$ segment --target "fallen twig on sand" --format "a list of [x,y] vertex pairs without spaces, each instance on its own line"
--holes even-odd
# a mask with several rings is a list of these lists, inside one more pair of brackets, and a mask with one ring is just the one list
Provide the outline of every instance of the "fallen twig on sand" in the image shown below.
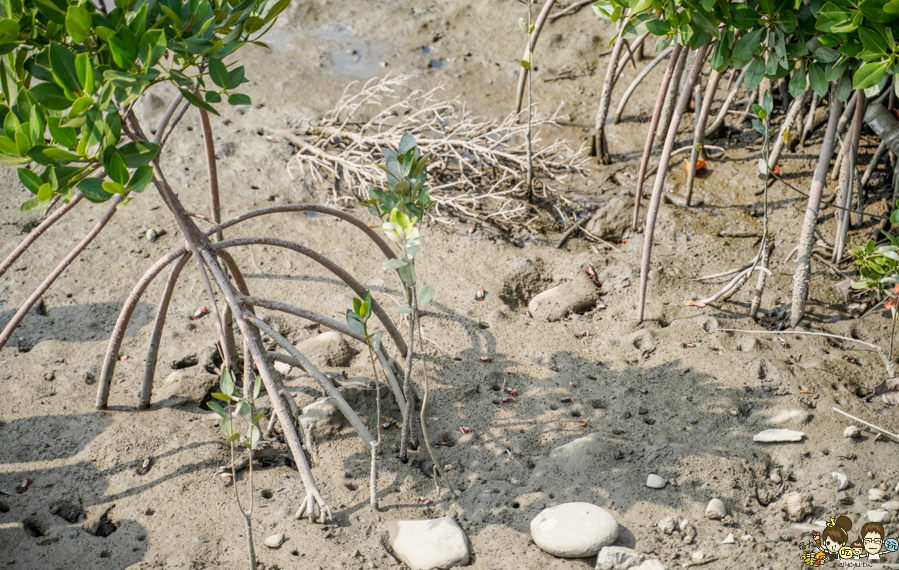
[[885,434],[891,437],[899,443],[899,434],[895,434],[875,425],[862,420],[843,411],[835,407],[832,407],[833,410],[851,419],[869,427],[875,430],[879,433]]

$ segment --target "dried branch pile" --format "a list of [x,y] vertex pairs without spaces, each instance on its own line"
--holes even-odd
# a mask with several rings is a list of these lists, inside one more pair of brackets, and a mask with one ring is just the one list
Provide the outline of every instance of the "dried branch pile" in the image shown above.
[[[436,184],[429,190],[437,205],[431,213],[435,221],[450,223],[450,213],[494,223],[501,226],[523,223],[528,210],[522,201],[527,168],[526,137],[527,126],[518,122],[519,114],[511,114],[499,120],[478,117],[467,111],[460,99],[444,100],[437,97],[440,87],[425,91],[416,90],[404,96],[397,94],[408,82],[409,76],[400,75],[367,82],[358,93],[349,94],[350,85],[336,106],[317,123],[297,132],[282,134],[299,149],[289,167],[292,177],[297,169],[300,177],[318,182],[331,177],[344,181],[357,197],[367,199],[369,186],[382,186],[383,174],[375,165],[382,160],[381,147],[396,149],[402,135],[407,131],[412,134],[423,151],[433,155],[429,165],[429,174]],[[538,135],[533,140],[533,163],[535,176],[542,185],[544,198],[554,191],[550,184],[563,181],[569,174],[585,174],[585,160],[560,140],[544,145]],[[557,112],[547,118],[534,114],[533,127],[559,126]],[[348,196],[338,197],[335,188],[334,201],[356,199]],[[373,112],[370,119],[361,118]],[[482,208],[490,213],[476,212]]]

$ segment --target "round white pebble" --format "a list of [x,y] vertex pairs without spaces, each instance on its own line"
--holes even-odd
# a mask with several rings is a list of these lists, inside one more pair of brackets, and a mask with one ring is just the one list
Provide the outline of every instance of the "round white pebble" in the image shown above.
[[618,538],[619,526],[614,517],[607,511],[593,504],[580,502],[563,504],[543,510],[531,522],[531,535],[536,545],[551,555],[568,558],[581,558],[596,555],[602,547],[612,544]]
[[660,489],[664,488],[666,484],[665,480],[658,475],[654,474],[650,474],[647,479],[646,486],[652,488],[656,489]]

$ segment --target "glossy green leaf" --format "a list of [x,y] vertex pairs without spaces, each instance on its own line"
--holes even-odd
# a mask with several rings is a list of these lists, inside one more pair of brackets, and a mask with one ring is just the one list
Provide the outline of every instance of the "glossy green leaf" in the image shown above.
[[192,105],[199,108],[207,111],[216,115],[220,114],[213,107],[204,101],[203,101],[197,97],[191,92],[185,89],[179,89],[182,94],[187,101]]
[[75,69],[78,82],[83,93],[89,94],[94,92],[96,88],[96,80],[93,66],[87,53],[80,53],[75,58]]
[[81,87],[77,75],[75,67],[75,55],[67,48],[55,42],[51,42],[49,49],[49,59],[51,66],[51,70],[56,81],[63,87],[72,91],[80,91]]
[[[263,384],[261,377],[257,375],[254,383],[253,392],[253,398],[254,400],[258,398]],[[254,423],[259,421],[258,419],[254,419]]]
[[[227,418],[228,414],[221,406],[221,405],[216,402],[209,401],[211,402],[207,402],[207,406],[211,409],[222,418]],[[214,397],[217,394],[213,394]]]
[[103,180],[99,178],[91,177],[84,179],[76,185],[77,188],[89,201],[97,203],[105,202],[112,197],[112,193],[105,191],[102,186]]
[[808,76],[810,85],[816,94],[820,97],[825,96],[828,90],[828,83],[825,78],[823,70],[815,62],[809,66]]
[[221,392],[229,396],[233,396],[235,392],[234,391],[234,383],[229,370],[227,368],[222,371],[220,379],[220,386]]
[[143,166],[136,169],[132,175],[127,188],[130,192],[139,193],[143,192],[153,180],[153,168],[150,166]]
[[59,86],[53,83],[42,83],[32,87],[29,91],[30,95],[39,103],[50,110],[59,111],[68,109],[73,102],[67,98],[64,90]]
[[17,171],[18,178],[27,189],[34,194],[37,195],[40,188],[44,183],[44,182],[36,173],[29,169],[25,168],[18,168]]
[[67,32],[75,43],[81,43],[85,41],[90,34],[91,26],[91,18],[87,9],[82,6],[69,6],[67,11],[65,23]]
[[219,59],[209,59],[208,70],[209,74],[214,84],[223,89],[227,88],[230,78],[229,73],[224,63]]
[[61,25],[65,25],[67,6],[65,0],[34,0],[34,2],[37,6],[38,10],[52,22]]
[[121,185],[124,185],[129,180],[129,174],[125,163],[120,153],[113,151],[104,163],[107,174],[111,179]]
[[228,103],[231,105],[251,105],[252,102],[250,97],[245,94],[241,94],[232,94],[228,96]]
[[13,42],[17,40],[20,32],[20,26],[19,22],[13,19],[7,18],[0,20],[0,44],[5,44]]
[[139,54],[144,70],[155,66],[160,59],[164,54],[167,48],[164,31],[160,30],[152,30],[145,33],[140,40],[139,47]]
[[863,27],[858,29],[859,38],[864,47],[876,54],[885,55],[891,51],[887,42],[878,32]]
[[101,185],[104,191],[113,194],[125,194],[126,190],[123,184],[110,180],[106,180],[108,181],[103,181]]
[[30,137],[23,132],[19,131],[15,133],[15,140],[19,155],[24,155],[28,153],[34,145]]
[[654,35],[663,36],[672,32],[672,28],[665,20],[659,19],[653,19],[645,22],[646,29]]
[[48,183],[44,183],[39,189],[37,195],[37,199],[42,202],[47,202],[52,198],[53,192],[51,185]]
[[113,37],[109,39],[109,46],[114,61],[117,66],[123,69],[130,69],[134,67],[134,55],[129,50],[125,41],[118,37]]
[[18,155],[18,150],[14,141],[9,138],[4,136],[0,136],[0,153],[2,153],[14,155]]
[[47,156],[56,161],[59,161],[65,163],[80,160],[80,157],[77,155],[59,148],[51,147],[44,150],[43,153]]
[[153,160],[159,151],[159,145],[144,141],[133,141],[119,147],[118,151],[123,159],[125,164],[129,168],[135,168],[147,165]]
[[877,85],[890,67],[890,61],[874,62],[865,64],[854,73],[852,88],[856,89],[865,89]]
[[49,203],[43,203],[37,198],[32,198],[22,203],[19,209],[23,212],[27,212],[34,211],[39,209],[43,206],[46,207]]

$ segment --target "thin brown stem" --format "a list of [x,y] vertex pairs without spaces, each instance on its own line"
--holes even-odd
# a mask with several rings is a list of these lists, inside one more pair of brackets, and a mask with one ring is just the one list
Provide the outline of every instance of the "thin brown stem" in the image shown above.
[[[217,166],[213,134],[210,119],[207,111],[203,109],[198,109],[202,130],[208,174],[208,178],[210,202],[210,208],[212,219],[217,226],[221,220]],[[222,241],[223,238],[221,230],[215,233],[215,241]]]
[[[619,34],[614,45],[609,61],[605,80],[600,98],[600,102],[596,117],[593,136],[592,153],[597,159],[600,164],[612,164],[605,135],[605,125],[611,101],[612,91],[615,83],[620,55],[624,42],[623,34]],[[623,21],[622,28],[627,25],[631,16],[626,16]]]
[[[534,31],[530,35],[530,40],[523,57],[528,57],[529,52],[532,54],[535,48],[537,41],[552,8],[557,0],[546,0],[542,8],[534,25]],[[525,85],[525,80],[530,74],[530,70],[526,68],[522,67],[519,71],[519,75],[517,91],[516,114],[520,113]],[[530,1],[528,4],[530,11]]]
[[694,130],[694,136],[688,172],[686,203],[687,208],[691,205],[692,193],[699,156],[703,154],[702,147],[705,141],[704,137],[705,129],[708,118],[721,75],[718,71],[713,70],[710,75],[705,94],[702,101],[701,109],[698,109],[696,122]]

